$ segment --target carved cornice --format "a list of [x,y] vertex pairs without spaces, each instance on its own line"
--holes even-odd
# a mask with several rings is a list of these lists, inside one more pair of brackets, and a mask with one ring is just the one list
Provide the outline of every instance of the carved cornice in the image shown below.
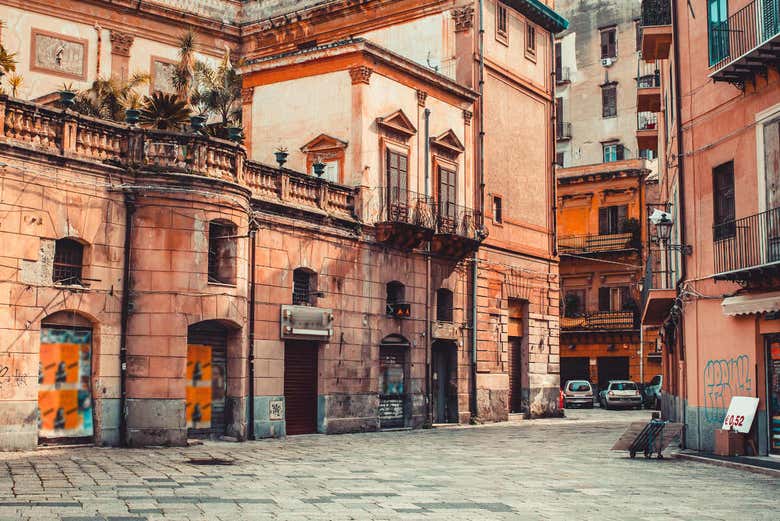
[[362,83],[365,84],[369,84],[371,75],[373,71],[372,69],[366,66],[362,66],[352,67],[349,71],[353,85]]
[[474,14],[474,10],[473,6],[465,6],[465,7],[453,9],[451,12],[451,16],[455,23],[455,31],[458,32],[465,31],[473,27]]
[[111,50],[111,54],[128,57],[130,56],[130,50],[134,41],[134,35],[129,34],[114,30],[111,30],[110,34]]

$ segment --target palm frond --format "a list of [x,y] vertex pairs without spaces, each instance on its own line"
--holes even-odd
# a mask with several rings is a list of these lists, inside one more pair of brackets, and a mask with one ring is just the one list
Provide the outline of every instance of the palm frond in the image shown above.
[[143,106],[140,111],[140,121],[144,126],[164,130],[174,130],[180,127],[187,122],[191,113],[185,102],[173,94],[159,92],[155,92],[150,96],[145,96]]

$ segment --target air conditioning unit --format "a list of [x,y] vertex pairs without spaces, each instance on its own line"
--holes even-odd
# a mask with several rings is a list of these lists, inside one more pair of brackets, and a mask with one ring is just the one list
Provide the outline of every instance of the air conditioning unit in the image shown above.
[[612,58],[602,58],[601,61],[602,66],[606,67],[610,67],[614,63],[614,59]]

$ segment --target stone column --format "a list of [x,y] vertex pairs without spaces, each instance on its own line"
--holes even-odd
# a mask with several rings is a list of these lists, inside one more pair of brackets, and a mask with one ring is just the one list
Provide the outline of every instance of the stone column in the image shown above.
[[[363,116],[365,91],[368,87],[373,70],[366,66],[354,66],[349,70],[352,86],[351,93],[352,123],[351,127],[350,146],[351,151],[346,152],[352,156],[345,158],[345,168],[351,168],[350,177],[345,177],[345,183],[366,187],[371,186],[370,171],[365,166],[367,162],[363,156],[364,152],[363,141],[363,127],[366,123]],[[368,209],[362,206],[355,211],[362,220],[368,216]]]
[[242,101],[242,124],[244,139],[244,146],[247,152],[247,156],[251,159],[253,156],[253,152],[251,143],[252,127],[252,114],[254,91],[254,87],[246,87],[241,89]]

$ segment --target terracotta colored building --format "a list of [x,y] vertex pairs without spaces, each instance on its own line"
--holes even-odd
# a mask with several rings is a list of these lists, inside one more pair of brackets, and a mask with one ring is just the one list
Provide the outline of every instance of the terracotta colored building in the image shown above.
[[643,324],[660,327],[664,348],[664,415],[686,423],[685,446],[697,450],[712,451],[715,431],[720,429],[732,396],[758,397],[759,403],[751,435],[762,455],[780,451],[780,353],[778,349],[778,278],[775,242],[778,205],[776,190],[780,168],[778,123],[780,119],[780,6],[776,0],[711,0],[701,6],[678,0],[643,1],[642,55],[645,59],[662,60],[660,87],[640,91],[638,102],[660,112],[659,138],[661,203],[657,209],[669,212],[672,226],[651,227],[665,249],[661,257],[661,272],[654,275],[644,311]]
[[[64,75],[84,86],[100,75],[150,70],[153,90],[170,90],[169,65],[175,58],[175,34],[189,25],[197,30],[201,59],[220,59],[227,47],[244,56],[243,146],[194,134],[144,130],[5,97],[0,104],[0,149],[4,243],[13,244],[4,254],[0,309],[5,317],[0,335],[0,448],[23,448],[64,437],[111,445],[184,444],[188,437],[227,435],[242,439],[311,432],[332,433],[425,426],[434,423],[505,420],[512,410],[538,416],[556,414],[558,379],[558,278],[553,215],[552,34],[566,23],[539,0],[477,3],[401,1],[392,3],[214,2],[203,8],[151,1],[130,12],[121,4],[76,3],[55,13],[36,2],[12,7],[2,34],[3,45],[19,54],[33,81],[24,96],[48,101]],[[40,42],[40,51],[25,56],[26,37]],[[36,36],[38,28],[61,27],[62,34]],[[66,60],[48,51],[66,47]]]
[[560,268],[561,278],[561,383],[574,379],[587,379],[598,388],[604,388],[610,380],[630,379],[642,384],[661,372],[661,358],[656,348],[655,335],[643,335],[640,326],[640,307],[646,252],[645,241],[647,224],[645,206],[648,191],[653,192],[653,182],[647,180],[648,171],[642,159],[557,169]]

